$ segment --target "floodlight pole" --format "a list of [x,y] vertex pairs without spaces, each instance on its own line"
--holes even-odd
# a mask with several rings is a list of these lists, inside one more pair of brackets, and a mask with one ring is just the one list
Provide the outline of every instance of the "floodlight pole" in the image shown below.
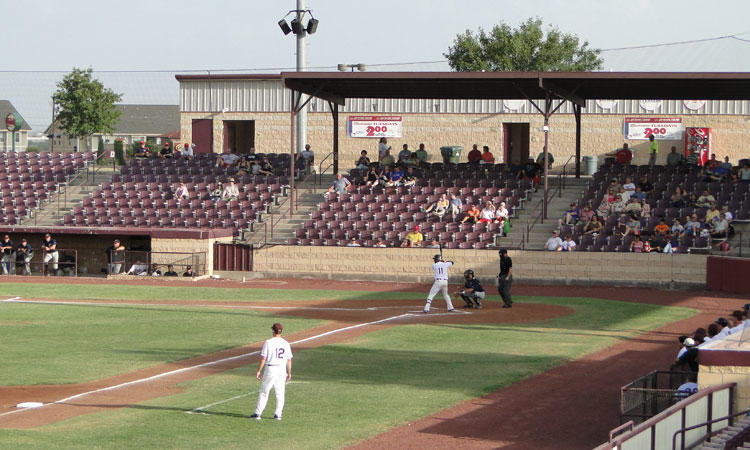
[[[302,151],[307,141],[306,135],[307,127],[307,109],[306,105],[297,113],[297,129],[296,140],[298,153]],[[307,32],[304,27],[302,32],[296,35],[297,44],[296,53],[296,72],[302,72],[306,71],[306,38]],[[296,19],[301,22],[306,11],[304,0],[297,0],[296,15]],[[303,104],[302,97],[302,91],[297,94],[300,96],[298,104]]]

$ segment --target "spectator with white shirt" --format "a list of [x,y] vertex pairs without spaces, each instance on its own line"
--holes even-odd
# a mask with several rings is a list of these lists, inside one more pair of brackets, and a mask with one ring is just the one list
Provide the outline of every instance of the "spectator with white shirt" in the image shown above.
[[562,251],[562,246],[563,242],[559,235],[558,230],[553,231],[553,236],[548,239],[545,245],[545,249],[549,251]]
[[234,166],[240,158],[240,156],[236,154],[230,152],[228,153],[224,153],[217,155],[216,162],[216,167],[222,167],[220,166],[227,167]]
[[728,336],[731,334],[731,328],[729,328],[729,323],[726,318],[720,317],[714,322],[718,327],[718,333],[715,338],[719,339]]
[[178,187],[175,192],[174,196],[178,199],[188,199],[189,197],[189,192],[184,182],[180,182]]
[[140,258],[137,258],[135,262],[127,273],[129,275],[137,275],[139,276],[148,275],[148,265],[143,263]]
[[562,246],[562,251],[575,251],[577,246],[576,242],[573,240],[571,235],[567,233],[565,241],[563,241]]
[[195,144],[185,143],[183,146],[182,150],[180,152],[180,156],[183,158],[189,159],[193,159],[194,155],[194,149],[196,146]]
[[225,185],[220,199],[228,202],[235,201],[239,199],[239,190],[236,184],[234,178],[230,178],[229,184]]

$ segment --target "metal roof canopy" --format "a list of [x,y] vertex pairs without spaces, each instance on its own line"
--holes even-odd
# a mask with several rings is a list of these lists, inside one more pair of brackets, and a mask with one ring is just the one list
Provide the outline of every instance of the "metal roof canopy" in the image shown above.
[[[281,72],[282,85],[293,91],[291,108],[292,128],[291,153],[294,157],[294,117],[308,102],[302,100],[302,94],[327,100],[330,105],[334,123],[333,132],[333,171],[338,172],[338,143],[339,105],[345,105],[346,98],[471,99],[527,99],[543,117],[546,131],[550,118],[567,100],[573,104],[576,127],[576,177],[580,176],[581,111],[587,99],[649,99],[672,100],[690,99],[711,100],[750,100],[750,73],[650,72],[389,72],[364,73],[346,72]],[[547,218],[548,195],[548,165],[545,163],[542,221]],[[547,159],[549,133],[545,132],[544,154]],[[294,158],[292,158],[292,174],[294,174]],[[292,177],[292,192],[294,192],[294,175]]]

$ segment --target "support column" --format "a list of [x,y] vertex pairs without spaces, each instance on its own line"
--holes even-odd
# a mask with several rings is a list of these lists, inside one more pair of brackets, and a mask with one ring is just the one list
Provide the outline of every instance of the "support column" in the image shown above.
[[573,104],[575,120],[576,124],[575,128],[576,132],[575,141],[575,174],[576,178],[580,178],[581,172],[581,106]]
[[[306,39],[307,32],[303,29],[302,33],[296,35],[296,58],[297,72],[306,72]],[[297,151],[301,152],[307,142],[306,132],[307,118],[307,109],[305,105],[297,113]],[[304,16],[306,8],[304,0],[297,0],[297,4],[296,19],[301,22]],[[304,105],[302,92],[298,92],[297,105]]]
[[295,160],[296,156],[295,145],[295,124],[296,106],[295,102],[296,96],[296,92],[292,90],[290,98],[291,103],[290,108],[290,158],[291,156],[290,165],[290,218],[294,213],[295,197],[296,193],[295,184]]
[[338,104],[332,102],[333,128],[333,173],[335,174],[339,172],[339,109]]

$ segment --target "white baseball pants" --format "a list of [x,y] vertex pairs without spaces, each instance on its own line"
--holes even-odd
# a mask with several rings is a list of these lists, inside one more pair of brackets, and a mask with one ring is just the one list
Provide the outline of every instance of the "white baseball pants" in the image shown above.
[[276,398],[276,407],[275,414],[281,418],[285,401],[286,368],[286,364],[277,366],[266,366],[262,379],[260,390],[255,413],[260,416],[265,408],[268,400],[268,396],[272,388],[274,389]]
[[448,280],[435,280],[427,299],[427,302],[424,309],[425,311],[429,311],[432,300],[436,296],[438,292],[441,292],[443,297],[445,300],[447,309],[450,310],[454,309],[452,303],[451,299],[448,292]]

